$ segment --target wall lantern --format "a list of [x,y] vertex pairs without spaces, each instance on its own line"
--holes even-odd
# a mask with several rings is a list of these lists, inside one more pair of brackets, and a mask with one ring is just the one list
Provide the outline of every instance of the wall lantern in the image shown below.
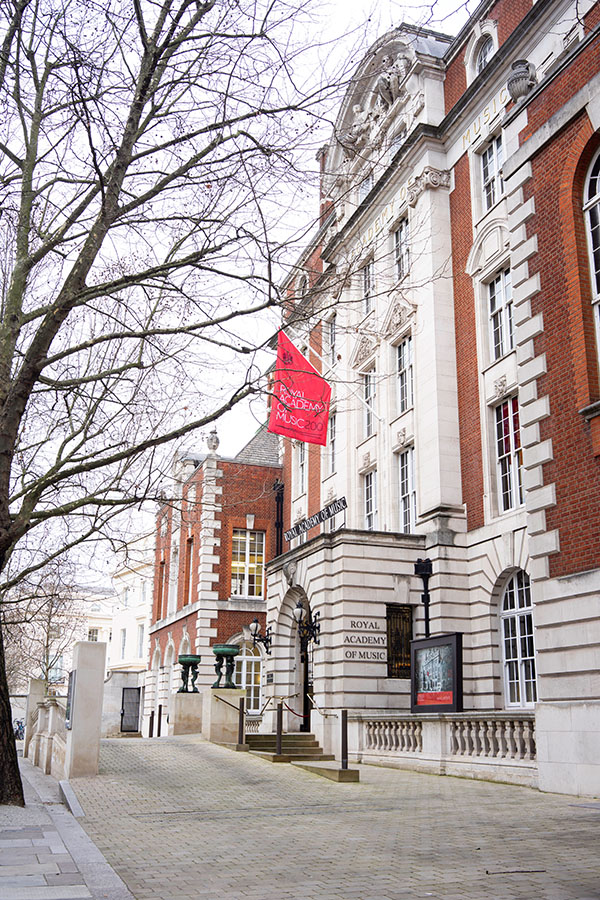
[[318,611],[312,616],[308,614],[306,608],[302,605],[302,601],[299,599],[297,605],[293,610],[293,614],[298,626],[298,631],[302,650],[306,649],[310,640],[319,645],[320,624],[319,620],[320,612]]
[[253,641],[253,647],[260,643],[264,646],[266,654],[270,655],[270,647],[272,642],[271,631],[271,626],[267,627],[265,635],[260,635],[260,624],[257,618],[254,619],[249,626],[249,628]]

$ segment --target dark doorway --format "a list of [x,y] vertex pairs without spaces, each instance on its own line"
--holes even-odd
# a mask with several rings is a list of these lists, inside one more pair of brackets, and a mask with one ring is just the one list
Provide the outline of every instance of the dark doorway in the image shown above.
[[302,709],[303,717],[301,721],[300,728],[300,732],[310,732],[311,728],[311,714],[312,706],[311,699],[313,695],[312,649],[310,644],[301,648],[301,663],[303,675],[303,700]]
[[142,688],[137,687],[135,688],[123,688],[122,693],[121,724],[121,732],[139,732],[140,693]]

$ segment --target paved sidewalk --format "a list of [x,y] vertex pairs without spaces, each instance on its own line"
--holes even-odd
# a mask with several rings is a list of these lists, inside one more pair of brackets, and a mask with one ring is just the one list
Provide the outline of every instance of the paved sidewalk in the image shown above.
[[26,803],[26,807],[0,806],[0,900],[134,900],[131,894],[72,815],[60,801],[58,782],[34,767],[26,760],[20,760]]
[[138,900],[421,900],[600,900],[600,802],[540,793],[526,788],[361,766],[361,784],[338,784],[286,765],[274,765],[261,759],[208,744],[193,736],[147,740],[102,742],[100,775],[95,779],[77,779],[72,784],[85,811],[82,824]]

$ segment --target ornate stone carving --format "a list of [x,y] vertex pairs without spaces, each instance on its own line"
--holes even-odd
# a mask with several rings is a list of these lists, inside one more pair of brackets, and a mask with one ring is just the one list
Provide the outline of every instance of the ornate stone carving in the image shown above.
[[384,333],[386,337],[388,337],[396,332],[406,324],[410,311],[406,306],[399,302],[395,302],[388,316]]
[[374,94],[377,104],[385,110],[389,109],[402,93],[401,83],[405,78],[411,66],[410,54],[406,51],[401,51],[395,59],[386,54],[382,61],[382,69],[375,83]]
[[215,454],[219,446],[220,442],[217,432],[215,427],[206,438],[206,443],[211,454]]
[[362,468],[367,469],[370,465],[371,461],[371,457],[370,452],[368,452],[363,455],[362,464]]
[[507,378],[504,374],[494,382],[494,393],[495,399],[502,399],[507,393],[508,387],[507,382]]
[[292,560],[286,563],[285,563],[282,570],[289,587],[293,587],[297,566],[297,562]]
[[507,81],[507,89],[514,102],[517,102],[528,95],[537,83],[536,66],[525,59],[519,59],[512,63],[512,72]]
[[362,335],[353,354],[351,364],[354,368],[358,368],[372,356],[376,348],[376,344],[373,339],[365,335]]
[[399,447],[404,447],[407,441],[407,437],[406,428],[402,428],[397,432],[396,439],[396,445]]
[[326,502],[328,503],[334,500],[335,498],[335,491],[333,487],[330,487],[327,493],[326,498]]
[[409,205],[414,207],[419,196],[427,189],[450,186],[450,172],[446,170],[439,170],[428,166],[423,171],[408,188],[407,195]]
[[352,159],[360,149],[366,144],[372,122],[371,112],[367,110],[363,110],[360,104],[353,104],[353,121],[349,128],[345,131],[340,133],[337,138],[343,149],[345,156]]

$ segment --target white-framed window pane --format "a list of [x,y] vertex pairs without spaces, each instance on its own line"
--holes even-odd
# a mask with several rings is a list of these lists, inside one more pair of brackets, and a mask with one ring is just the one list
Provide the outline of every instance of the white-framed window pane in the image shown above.
[[87,640],[90,642],[98,642],[99,630],[98,628],[89,628],[88,633]]
[[261,685],[262,659],[258,648],[246,643],[241,648],[242,652],[236,656],[233,680],[238,688],[246,688],[245,708],[247,712],[259,714],[261,707]]
[[414,532],[416,523],[416,496],[414,454],[414,446],[399,454],[399,496],[400,518],[400,530],[405,533]]
[[301,441],[297,446],[297,495],[304,494],[306,487],[306,445]]
[[236,596],[261,597],[263,593],[265,540],[265,533],[261,531],[253,531],[242,529],[233,529],[232,539],[231,588],[231,594]]
[[491,332],[492,354],[494,359],[498,359],[514,348],[512,301],[512,286],[510,269],[507,269],[496,276],[488,285],[489,312]]
[[374,405],[375,405],[375,372],[369,372],[362,375],[363,383],[364,417],[365,427],[365,437],[369,437],[374,433],[375,427]]
[[586,186],[584,207],[586,215],[587,232],[592,295],[593,313],[596,332],[596,342],[598,359],[600,363],[600,153],[593,163],[589,173]]
[[328,325],[329,348],[330,364],[334,365],[336,361],[336,340],[337,336],[336,332],[337,326],[337,318],[335,312],[330,319]]
[[523,503],[522,473],[522,451],[521,447],[518,404],[518,399],[514,397],[505,401],[495,408],[496,446],[498,481],[498,506],[500,511],[506,511],[515,508]]
[[477,55],[476,66],[476,73],[478,74],[482,72],[493,53],[494,46],[493,39],[488,36],[481,45]]
[[413,405],[413,360],[412,337],[408,336],[397,346],[397,390],[398,412],[403,413]]
[[409,254],[409,229],[408,218],[404,218],[399,224],[394,234],[394,257],[396,273],[396,278],[399,279],[403,278],[409,270],[410,259]]
[[499,200],[504,191],[503,183],[500,171],[503,163],[503,148],[501,135],[492,140],[481,156],[483,196],[484,210],[487,211]]
[[377,523],[377,496],[376,471],[368,472],[364,477],[364,498],[365,520],[365,530],[375,530]]
[[362,203],[369,193],[373,186],[374,180],[373,173],[370,173],[360,182],[358,190],[358,197],[359,203]]
[[332,474],[336,471],[336,432],[337,424],[336,415],[332,414],[329,419],[328,432],[328,445],[329,473]]
[[373,306],[374,284],[374,263],[371,259],[361,270],[362,294],[363,311],[365,315],[369,314]]
[[503,657],[505,698],[507,706],[528,707],[533,706],[537,699],[536,672],[533,620],[533,612],[531,604],[530,583],[527,573],[521,570],[511,576],[504,590],[501,608],[501,626]]
[[141,659],[144,655],[144,624],[138,624],[137,633],[137,657]]
[[121,659],[125,659],[126,649],[126,638],[127,634],[126,629],[122,629],[120,634],[121,640]]

